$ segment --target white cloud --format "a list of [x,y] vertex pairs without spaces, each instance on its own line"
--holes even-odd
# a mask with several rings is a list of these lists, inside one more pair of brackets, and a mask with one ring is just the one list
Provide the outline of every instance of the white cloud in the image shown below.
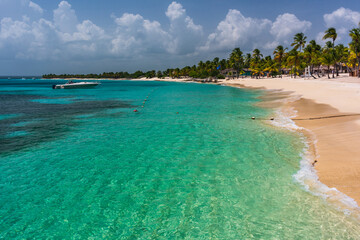
[[[350,39],[348,35],[349,34],[349,30],[355,27],[357,27],[360,21],[360,12],[355,11],[342,7],[328,14],[324,14],[324,16],[323,16],[326,28],[334,27],[336,30],[338,35],[336,39],[337,43],[342,43],[346,44]],[[323,43],[326,42],[321,39],[324,35],[324,31],[317,34],[317,39]]]
[[166,16],[172,20],[172,21],[185,15],[186,13],[185,9],[182,6],[182,5],[176,2],[172,2],[168,7],[167,11],[166,12]]
[[168,52],[174,54],[181,54],[179,55],[188,54],[192,54],[198,46],[202,45],[203,37],[203,31],[202,26],[194,24],[193,19],[186,15],[186,11],[180,3],[172,2],[167,9],[166,14],[170,21],[170,26],[169,33],[171,36],[171,40],[169,44]]
[[22,21],[15,21],[10,18],[3,18],[1,21],[0,39],[5,39],[16,40],[31,32],[31,30],[30,26],[26,23]]
[[262,46],[269,41],[269,33],[271,26],[272,22],[267,19],[256,19],[244,16],[240,11],[233,9],[229,11],[224,20],[219,23],[215,32],[209,35],[207,42],[205,46],[201,48],[204,51],[229,50],[235,47],[239,47],[244,50],[251,50],[254,48]]
[[33,9],[35,11],[41,14],[43,13],[43,9],[37,4],[31,1],[29,1],[29,7]]
[[167,44],[169,40],[169,35],[161,27],[160,23],[156,21],[150,21],[145,19],[141,16],[137,14],[136,15],[132,14],[125,13],[119,18],[114,19],[116,24],[117,24],[117,28],[113,40],[111,41],[112,45],[111,52],[119,56],[126,57],[133,56],[136,54],[140,54],[152,52],[164,52],[167,47],[166,43]]
[[201,25],[196,25],[190,17],[186,15],[186,12],[180,3],[172,2],[169,6],[165,14],[168,16],[170,23],[170,28],[168,31],[163,28],[159,22],[145,19],[139,14],[133,14],[125,13],[119,18],[115,18],[115,22],[117,25],[115,36],[112,41],[112,52],[118,56],[126,57],[148,53],[167,53],[181,55],[192,54],[201,43],[203,38],[203,31]]
[[[301,21],[295,15],[287,13],[278,16],[274,22],[268,19],[260,19],[247,17],[237,10],[229,10],[224,20],[219,23],[215,31],[208,36],[204,36],[203,27],[195,23],[180,3],[172,2],[165,12],[169,22],[168,30],[158,22],[147,19],[138,14],[125,13],[120,17],[113,17],[116,27],[106,32],[90,20],[86,19],[79,21],[75,11],[67,1],[61,1],[53,12],[53,19],[33,18],[26,16],[16,20],[9,17],[1,19],[0,40],[0,53],[4,56],[11,56],[24,59],[75,59],[102,56],[108,58],[131,59],[139,59],[148,55],[163,58],[189,57],[198,54],[206,55],[218,51],[227,51],[239,46],[244,52],[251,51],[255,48],[272,50],[278,44],[286,44],[295,32],[306,31],[311,27],[311,23],[307,21]],[[44,11],[39,5],[32,1],[26,0],[13,0],[23,4],[30,11],[40,14]]]
[[304,32],[311,28],[311,23],[308,21],[300,21],[295,15],[287,13],[278,16],[274,22],[268,19],[261,19],[246,17],[239,11],[233,9],[229,11],[224,20],[219,23],[215,32],[209,35],[208,39],[205,45],[200,48],[200,51],[222,51],[226,50],[228,51],[236,47],[240,47],[244,51],[252,51],[255,47],[264,50],[273,50],[278,44],[288,45],[291,40],[293,35],[299,32]]
[[300,21],[294,14],[286,13],[285,14],[279,15],[276,19],[274,23],[273,23],[270,31],[273,36],[275,37],[276,41],[289,43],[294,35],[295,34],[300,32],[304,32],[311,28],[311,22],[307,21]]
[[36,3],[29,0],[0,0],[0,18],[10,17],[11,18],[15,20],[19,20],[23,18],[25,16],[32,19],[36,19],[40,18],[43,12],[43,9],[37,4]]
[[81,23],[78,22],[75,12],[66,1],[62,1],[54,12],[54,21],[52,22],[41,18],[32,22],[29,18],[24,18],[20,21],[9,18],[4,18],[1,20],[0,39],[0,52],[4,52],[16,58],[27,59],[63,59],[82,58],[90,56],[100,55],[104,52],[108,52],[107,48],[109,44],[104,30],[93,23],[89,20],[85,20]]
[[360,12],[353,11],[342,7],[329,14],[325,14],[324,17],[324,22],[325,20],[326,27],[337,27],[341,28],[346,27],[354,27],[358,25],[360,21]]
[[65,1],[61,1],[58,6],[58,7],[54,12],[54,20],[55,26],[59,28],[61,32],[72,33],[76,32],[76,27],[78,23],[78,20],[74,10],[72,9],[70,4],[69,3]]

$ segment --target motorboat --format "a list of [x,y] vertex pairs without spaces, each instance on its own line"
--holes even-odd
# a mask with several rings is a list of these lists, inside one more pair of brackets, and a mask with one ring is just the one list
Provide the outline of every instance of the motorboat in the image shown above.
[[67,89],[84,88],[92,88],[102,83],[96,82],[75,82],[71,80],[68,81],[68,82],[64,84],[60,84],[54,85],[51,87],[54,89]]

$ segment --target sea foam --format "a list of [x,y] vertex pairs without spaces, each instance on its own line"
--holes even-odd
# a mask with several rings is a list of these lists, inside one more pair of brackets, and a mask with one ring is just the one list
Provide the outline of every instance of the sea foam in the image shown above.
[[[275,109],[276,118],[271,122],[274,126],[287,129],[293,132],[297,131],[305,145],[300,155],[301,158],[299,171],[293,175],[294,180],[302,185],[303,189],[312,194],[321,198],[332,205],[337,209],[343,212],[347,215],[351,215],[360,220],[360,208],[355,200],[335,188],[330,188],[319,180],[316,169],[314,168],[313,163],[319,156],[316,152],[316,145],[318,141],[314,133],[311,131],[297,125],[292,119],[297,116],[297,112],[295,108],[289,106],[283,107],[287,104],[298,100],[302,97],[298,95],[291,95],[285,99],[277,100],[282,102],[284,106]],[[309,141],[314,144],[315,150],[315,154],[311,154],[310,150]],[[305,131],[308,138],[300,132]]]

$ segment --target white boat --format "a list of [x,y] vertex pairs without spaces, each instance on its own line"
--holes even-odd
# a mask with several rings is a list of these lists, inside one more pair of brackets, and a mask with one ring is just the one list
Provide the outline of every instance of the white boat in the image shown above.
[[95,87],[102,83],[96,82],[74,82],[71,80],[68,81],[68,82],[64,84],[60,84],[54,85],[51,87],[54,89],[66,89],[83,88],[90,88]]

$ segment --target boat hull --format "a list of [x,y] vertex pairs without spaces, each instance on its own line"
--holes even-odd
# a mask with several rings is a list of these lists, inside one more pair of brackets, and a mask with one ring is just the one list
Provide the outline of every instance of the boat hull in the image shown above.
[[53,89],[71,89],[88,88],[93,88],[99,85],[101,83],[85,82],[78,82],[80,83],[63,84],[53,85]]

